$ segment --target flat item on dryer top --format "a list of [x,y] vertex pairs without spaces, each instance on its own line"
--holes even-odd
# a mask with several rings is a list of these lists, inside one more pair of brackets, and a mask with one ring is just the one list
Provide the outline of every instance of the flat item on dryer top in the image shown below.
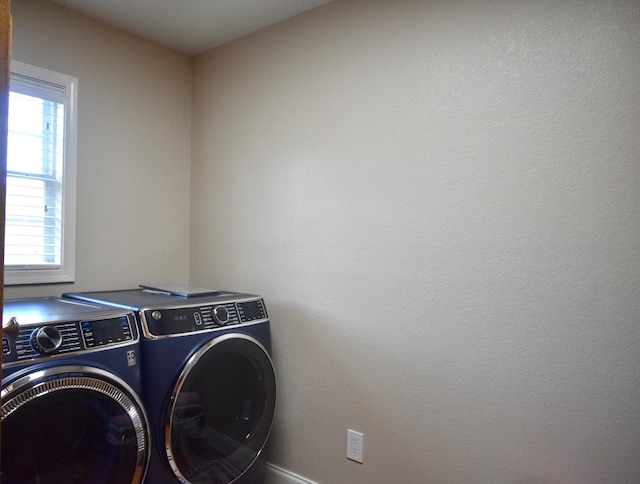
[[207,296],[220,294],[221,291],[212,289],[193,286],[177,283],[164,283],[153,285],[141,284],[139,285],[143,290],[167,294],[176,296],[185,297]]

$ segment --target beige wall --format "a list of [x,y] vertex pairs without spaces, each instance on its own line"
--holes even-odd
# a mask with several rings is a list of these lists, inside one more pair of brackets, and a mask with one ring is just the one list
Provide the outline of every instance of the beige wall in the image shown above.
[[[495,2],[341,0],[193,58],[193,92],[191,59],[40,0],[13,1],[15,59],[79,77],[77,284],[7,289],[7,297],[60,294],[63,290],[132,287],[144,280],[187,280],[190,266],[191,283],[264,293],[272,318],[280,400],[268,456],[274,464],[323,483],[431,482],[544,484],[640,481],[639,452],[640,288],[640,99],[640,5],[634,0]],[[364,465],[345,460],[347,427],[364,432]]]
[[63,291],[135,287],[144,281],[188,280],[191,105],[191,58],[40,0],[18,0],[12,2],[14,59],[78,78],[77,254],[75,284],[48,285],[6,288],[6,297],[18,297],[60,295]]
[[[640,351],[640,49],[640,4],[636,1],[410,1],[340,0],[194,58],[191,271],[192,283],[264,293],[271,313],[280,399],[268,457],[274,464],[323,483],[604,483],[640,481]],[[347,427],[364,432],[364,465],[345,460]]]

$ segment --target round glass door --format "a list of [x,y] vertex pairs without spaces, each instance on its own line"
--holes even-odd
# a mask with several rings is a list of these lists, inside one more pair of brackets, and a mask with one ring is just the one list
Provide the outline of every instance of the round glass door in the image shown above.
[[3,484],[31,484],[142,483],[148,463],[149,429],[146,414],[139,400],[126,383],[112,375],[99,369],[77,366],[63,366],[30,373],[2,389],[2,442],[1,471]]
[[276,399],[276,381],[272,361],[264,347],[253,338],[238,334],[230,334],[212,340],[191,357],[182,372],[170,400],[165,436],[165,442],[168,460],[176,476],[188,483],[230,483],[239,477],[256,461],[268,438],[275,411]]

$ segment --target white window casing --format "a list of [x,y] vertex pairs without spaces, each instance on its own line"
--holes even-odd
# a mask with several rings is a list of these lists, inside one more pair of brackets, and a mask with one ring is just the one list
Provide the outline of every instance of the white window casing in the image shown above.
[[[76,164],[77,150],[77,78],[11,60],[11,96],[26,106],[31,98],[36,103],[43,99],[40,117],[42,126],[41,133],[20,131],[21,117],[29,118],[26,108],[14,112],[13,119],[11,99],[9,104],[10,116],[7,163],[7,189],[5,231],[5,285],[13,285],[70,282],[74,281],[75,275]],[[59,127],[63,127],[64,139],[56,134]],[[12,131],[12,118],[16,129]]]

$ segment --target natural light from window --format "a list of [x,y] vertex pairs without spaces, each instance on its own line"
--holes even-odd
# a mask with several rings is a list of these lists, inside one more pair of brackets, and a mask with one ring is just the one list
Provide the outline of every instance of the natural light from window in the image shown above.
[[5,285],[74,281],[75,271],[75,202],[77,79],[68,76],[18,62],[12,61],[11,68],[8,121],[4,264],[5,268]]
[[47,265],[61,265],[61,174],[63,155],[64,125],[64,104],[12,92],[10,93],[7,168],[7,209],[5,225],[5,264],[26,266]]

